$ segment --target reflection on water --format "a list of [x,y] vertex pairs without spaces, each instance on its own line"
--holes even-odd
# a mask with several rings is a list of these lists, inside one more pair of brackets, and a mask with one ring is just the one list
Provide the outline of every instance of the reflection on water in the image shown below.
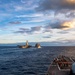
[[73,57],[75,58],[74,53],[75,55],[75,47],[43,47],[39,49],[34,48],[26,49],[20,49],[16,47],[0,47],[0,75],[45,75],[46,71],[47,73],[48,66],[49,66],[51,62],[54,58],[55,57],[61,54]]

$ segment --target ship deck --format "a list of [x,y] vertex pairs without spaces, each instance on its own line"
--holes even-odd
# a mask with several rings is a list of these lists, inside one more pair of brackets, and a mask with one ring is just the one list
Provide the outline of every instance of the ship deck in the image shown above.
[[69,75],[70,71],[68,70],[60,71],[58,68],[58,66],[50,66],[48,70],[48,71],[47,75]]
[[55,58],[52,63],[51,63],[49,67],[46,75],[69,75],[70,73],[71,67],[73,62],[74,62],[71,58],[63,56],[64,57],[60,56],[56,58]]

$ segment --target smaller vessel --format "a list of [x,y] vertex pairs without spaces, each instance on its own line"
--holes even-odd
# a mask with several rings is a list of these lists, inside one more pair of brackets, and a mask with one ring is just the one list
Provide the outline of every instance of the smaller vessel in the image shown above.
[[29,45],[28,46],[28,41],[26,41],[26,45],[21,45],[23,46],[19,45],[17,46],[20,48],[29,48],[33,46]]
[[36,43],[35,46],[37,48],[41,48],[41,47],[39,43]]

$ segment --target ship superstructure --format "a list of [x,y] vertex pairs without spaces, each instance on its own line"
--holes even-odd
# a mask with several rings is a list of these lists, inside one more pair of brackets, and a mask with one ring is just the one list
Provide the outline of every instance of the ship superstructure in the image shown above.
[[33,47],[27,43],[29,42],[27,41],[26,40],[26,45],[21,45],[23,46],[19,45],[19,48],[28,48]]
[[57,56],[59,57],[55,58],[49,67],[49,68],[46,75],[70,75],[70,73],[72,65],[74,62],[75,61],[71,60],[73,59],[66,56]]

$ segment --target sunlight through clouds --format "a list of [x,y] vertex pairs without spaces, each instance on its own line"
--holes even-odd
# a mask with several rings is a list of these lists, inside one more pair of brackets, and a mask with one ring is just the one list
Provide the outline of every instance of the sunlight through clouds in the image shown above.
[[[31,42],[39,42],[37,41],[42,42],[51,42],[61,44],[63,43],[64,44],[66,43],[68,46],[68,42],[73,43],[74,45],[73,40],[75,41],[75,32],[74,34],[75,30],[75,0],[0,0],[0,36],[1,34],[0,39],[0,43],[13,43],[22,42],[28,40]],[[60,39],[60,40],[57,39],[61,38]],[[66,37],[69,36],[71,37]],[[67,43],[65,42],[68,41]],[[64,39],[66,40],[63,40]]]

